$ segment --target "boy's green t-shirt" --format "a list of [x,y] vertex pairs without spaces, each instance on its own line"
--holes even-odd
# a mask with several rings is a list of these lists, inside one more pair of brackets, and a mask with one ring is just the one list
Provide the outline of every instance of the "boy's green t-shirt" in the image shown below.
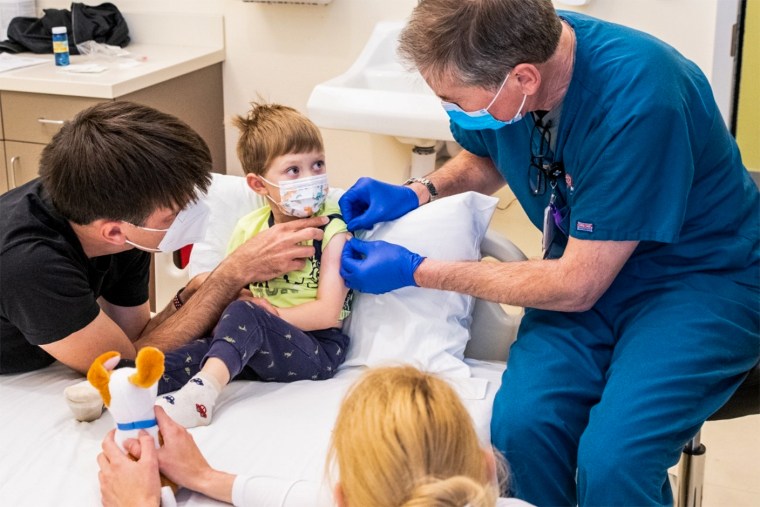
[[[265,282],[252,282],[249,287],[254,296],[266,299],[274,306],[284,308],[291,307],[316,300],[319,277],[319,268],[314,257],[308,259],[303,269],[294,271]],[[238,220],[230,240],[227,251],[228,255],[250,238],[269,228],[270,206],[265,205]],[[332,238],[337,234],[347,232],[346,222],[339,218],[333,218],[325,228],[322,243],[322,251],[324,251]],[[328,199],[319,212],[313,216],[324,216],[340,214],[340,210],[336,202]],[[350,313],[347,300],[339,319],[344,320]]]

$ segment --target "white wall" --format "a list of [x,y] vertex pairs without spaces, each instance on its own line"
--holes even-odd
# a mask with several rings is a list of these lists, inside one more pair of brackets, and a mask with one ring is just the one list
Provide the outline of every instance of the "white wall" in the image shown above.
[[[405,18],[416,4],[416,0],[334,0],[330,6],[284,5],[245,3],[240,0],[113,0],[124,12],[199,12],[220,13],[225,16],[227,57],[224,68],[225,116],[246,112],[248,101],[259,94],[265,99],[287,104],[305,112],[309,94],[315,85],[346,70],[360,52],[376,22]],[[672,44],[701,67],[709,77],[713,70],[716,15],[720,4],[730,0],[591,0],[589,5],[576,9],[588,14],[626,24],[649,32]],[[388,137],[360,133],[325,130],[324,135],[332,185],[345,187],[364,174],[391,181],[402,181],[409,161],[409,148]],[[226,134],[228,172],[240,171],[234,149],[237,133],[229,126]],[[62,0],[37,0],[38,7],[68,8],[71,2]],[[560,1],[555,0],[557,7],[566,8]],[[101,3],[89,0],[89,4]]]

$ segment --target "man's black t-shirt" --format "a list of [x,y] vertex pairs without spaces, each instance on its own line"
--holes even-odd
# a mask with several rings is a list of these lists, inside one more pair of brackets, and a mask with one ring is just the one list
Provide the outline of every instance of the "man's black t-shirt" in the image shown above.
[[76,235],[66,219],[56,211],[38,179],[0,196],[0,373],[12,373],[39,369],[52,363],[55,359],[37,346],[60,340],[90,324],[101,311],[96,298],[101,297],[114,305],[130,307],[145,303],[148,299],[148,287],[150,254],[135,249],[112,255],[87,258]]

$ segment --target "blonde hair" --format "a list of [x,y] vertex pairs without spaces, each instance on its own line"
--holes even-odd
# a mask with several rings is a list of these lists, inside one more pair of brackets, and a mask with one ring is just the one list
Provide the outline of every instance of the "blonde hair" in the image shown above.
[[473,507],[493,507],[498,496],[498,487],[492,483],[490,469],[468,413],[452,388],[441,379],[410,366],[376,368],[370,370],[352,387],[342,404],[333,433],[328,463],[336,463],[344,498],[349,507],[425,507],[442,506],[461,507],[468,504]]
[[315,151],[323,151],[323,141],[318,127],[304,115],[289,106],[259,102],[251,102],[252,109],[244,116],[234,116],[233,125],[239,129],[240,135],[237,145],[237,153],[244,172],[262,175],[266,172],[274,159],[280,156],[292,153],[305,153]]

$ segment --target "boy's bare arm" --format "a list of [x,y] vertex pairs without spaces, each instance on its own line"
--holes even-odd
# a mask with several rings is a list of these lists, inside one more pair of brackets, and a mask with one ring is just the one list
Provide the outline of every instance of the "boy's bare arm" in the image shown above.
[[302,330],[309,331],[324,329],[341,326],[340,315],[348,290],[339,272],[341,252],[345,243],[350,236],[348,233],[334,235],[322,253],[317,297],[315,301],[289,308],[277,308],[278,314],[283,319]]

